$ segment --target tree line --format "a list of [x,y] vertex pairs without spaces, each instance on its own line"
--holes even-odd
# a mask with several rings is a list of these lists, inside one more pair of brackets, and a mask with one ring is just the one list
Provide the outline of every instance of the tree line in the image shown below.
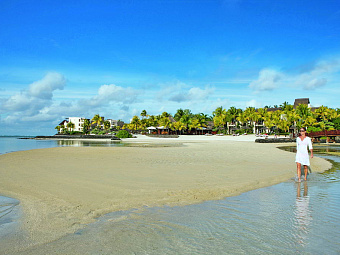
[[210,120],[213,124],[213,131],[221,133],[230,133],[228,128],[233,124],[235,133],[241,132],[252,133],[260,130],[260,124],[263,124],[270,132],[287,133],[291,127],[298,129],[302,127],[307,127],[309,132],[329,130],[340,130],[340,108],[334,109],[325,106],[317,107],[314,111],[305,104],[299,104],[296,108],[287,102],[284,102],[274,110],[269,107],[260,108],[248,107],[244,110],[234,107],[227,109],[222,107],[218,107],[209,115],[202,113],[192,113],[190,109],[178,109],[174,115],[167,112],[157,115],[148,115],[146,110],[142,110],[140,116],[134,115],[130,123],[124,125],[122,129],[128,129],[134,132],[139,131],[146,131],[148,127],[155,127],[159,126],[166,130],[170,130],[179,133],[186,133],[192,130],[200,131],[205,127]]
[[[286,101],[279,106],[275,105],[275,111],[269,105],[261,108],[248,107],[244,110],[234,107],[226,109],[221,106],[216,108],[211,115],[203,113],[192,113],[190,109],[178,109],[174,115],[167,112],[157,115],[149,115],[146,110],[142,110],[139,116],[133,116],[130,123],[124,124],[122,128],[134,132],[146,132],[149,127],[162,127],[163,132],[171,131],[181,135],[193,131],[198,133],[210,124],[215,132],[228,134],[230,132],[229,128],[232,124],[234,133],[247,133],[260,132],[261,124],[271,132],[282,133],[287,133],[291,127],[298,129],[302,127],[307,127],[308,132],[331,130],[340,130],[340,108],[335,109],[324,106],[319,107],[313,110],[305,104],[300,104],[295,108]],[[90,120],[85,118],[82,128],[82,133],[86,134],[90,133],[95,134],[104,134],[114,130],[119,130],[121,126],[115,126],[113,129],[109,121],[104,121],[98,113]],[[54,127],[61,133],[71,133],[74,128],[74,123],[68,122],[66,126],[60,126]]]

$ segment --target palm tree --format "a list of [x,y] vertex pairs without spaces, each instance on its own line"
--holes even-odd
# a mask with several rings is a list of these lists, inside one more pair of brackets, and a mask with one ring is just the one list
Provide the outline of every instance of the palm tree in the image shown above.
[[237,115],[238,115],[238,113],[242,111],[241,109],[237,109],[237,108],[233,106],[229,108],[227,112],[228,114],[231,118],[231,122],[234,123],[235,123]]
[[222,106],[218,107],[214,110],[216,111],[213,111],[213,117],[217,116],[218,117],[224,114],[225,114],[225,108],[224,110]]
[[71,122],[70,122],[68,123],[67,124],[67,128],[70,130],[68,131],[73,131],[73,130],[75,126],[75,124]]
[[158,123],[159,125],[164,127],[164,129],[168,129],[171,123],[170,119],[168,117],[164,117],[160,119]]
[[104,128],[107,132],[111,127],[111,125],[110,121],[104,121]]
[[132,126],[132,130],[135,130],[135,132],[138,128],[141,122],[140,121],[139,117],[135,115],[135,117],[134,115],[130,123]]
[[285,131],[283,132],[288,132],[289,130],[289,128],[291,123],[289,121],[285,120],[281,120],[278,124],[277,126],[279,129]]
[[304,126],[310,127],[308,126],[312,126],[318,121],[312,116],[308,116],[306,119],[304,124],[306,125]]
[[184,111],[184,115],[187,115],[191,118],[193,114],[192,113],[190,109],[185,109]]
[[96,124],[99,129],[100,129],[100,127],[103,121],[102,116],[101,118],[99,114],[96,114],[92,119],[92,124]]
[[87,134],[90,127],[90,121],[87,119],[85,119],[83,123],[83,133],[86,134]]
[[299,104],[296,109],[296,111],[303,120],[305,120],[309,115],[310,117],[311,113],[309,106],[308,108],[308,105],[304,104]]
[[195,134],[197,134],[197,129],[202,129],[202,126],[200,122],[197,118],[193,118],[193,120],[192,118],[189,125],[190,129],[195,129]]
[[186,125],[180,121],[176,121],[178,122],[174,122],[172,125],[172,126],[176,132],[179,131],[180,131],[181,134],[182,130],[186,128]]
[[254,127],[256,123],[254,123],[254,119],[259,119],[256,116],[256,111],[254,107],[247,107],[245,111],[244,112],[244,116],[246,121],[247,121],[248,123],[249,121],[252,126],[254,125]]
[[144,119],[146,116],[147,118],[147,114],[146,110],[143,110],[140,115],[142,115],[140,116]]
[[200,114],[196,114],[195,117],[198,121],[202,127],[206,127],[206,122],[209,121],[209,116],[205,114],[201,113]]
[[58,132],[59,133],[60,133],[61,127],[60,125],[56,126],[55,128]]
[[271,131],[271,128],[276,125],[276,122],[275,115],[273,115],[273,112],[267,112],[266,116],[264,118],[264,122],[265,128],[266,126],[268,130]]
[[340,117],[340,113],[338,114],[336,110],[331,108],[329,108],[329,120],[333,120],[339,117]]
[[164,117],[169,117],[172,115],[167,112],[163,112],[161,116],[161,118]]
[[246,114],[245,116],[244,112],[240,112],[242,113],[239,113],[237,117],[236,116],[236,120],[241,124],[241,126],[245,125],[243,124],[246,123],[247,119],[246,118]]
[[190,119],[189,115],[183,115],[180,120],[186,127],[187,133],[189,129]]
[[328,115],[329,117],[330,112],[328,108],[329,107],[326,107],[322,105],[323,106],[320,106],[317,110],[316,108],[315,112],[324,122],[328,120]]
[[285,110],[286,106],[290,104],[286,101],[284,101],[280,106],[281,110]]
[[180,121],[180,120],[184,114],[184,113],[183,109],[178,109],[175,115],[174,114],[174,118],[176,121]]

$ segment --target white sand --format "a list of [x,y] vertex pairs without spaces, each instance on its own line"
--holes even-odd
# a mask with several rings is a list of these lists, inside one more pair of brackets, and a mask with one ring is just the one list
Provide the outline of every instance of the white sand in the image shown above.
[[[138,147],[64,147],[15,152],[0,156],[0,194],[19,199],[24,210],[23,225],[30,235],[34,244],[47,242],[79,229],[99,216],[109,212],[146,206],[183,205],[218,199],[261,187],[267,186],[287,180],[296,175],[295,154],[277,149],[277,145],[253,143],[255,136],[242,136],[238,137],[222,136],[182,136],[177,139],[166,138],[162,139],[139,136],[138,138],[128,139],[128,143],[143,143]],[[313,172],[320,172],[332,167],[329,162],[320,158],[311,159]],[[161,146],[166,143],[174,147],[144,147],[146,143]],[[176,147],[179,143],[183,146]]]

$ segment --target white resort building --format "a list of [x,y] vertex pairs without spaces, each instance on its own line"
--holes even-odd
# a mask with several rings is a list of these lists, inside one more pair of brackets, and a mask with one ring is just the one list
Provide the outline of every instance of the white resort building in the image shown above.
[[[68,117],[59,124],[60,127],[62,127],[62,129],[67,129],[67,125],[68,123],[72,123],[74,124],[74,128],[72,128],[72,131],[76,131],[81,132],[83,131],[83,126],[84,122],[86,119],[85,117]],[[124,122],[118,120],[110,119],[106,119],[103,117],[101,117],[103,121],[101,125],[100,124],[100,128],[104,129],[104,120],[109,122],[110,122],[110,129],[114,128],[116,126],[123,126],[124,124]],[[92,128],[96,127],[96,124],[92,124],[92,123],[91,119],[87,119],[91,123],[90,126]]]

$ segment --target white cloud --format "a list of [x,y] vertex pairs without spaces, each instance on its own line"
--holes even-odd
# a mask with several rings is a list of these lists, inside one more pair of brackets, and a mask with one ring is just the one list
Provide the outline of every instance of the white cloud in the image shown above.
[[26,117],[31,117],[38,114],[42,110],[52,104],[53,92],[58,89],[62,90],[66,82],[65,78],[61,74],[57,73],[47,73],[42,79],[33,83],[29,85],[29,88],[18,93],[2,101],[0,108],[0,113],[4,113],[8,116],[4,120],[8,120],[12,121],[16,119],[20,119]]
[[278,88],[279,84],[278,84],[281,79],[283,78],[283,74],[280,72],[273,69],[264,69],[260,71],[259,76],[257,80],[251,82],[249,86],[252,89],[257,92],[264,91],[270,91],[275,89]]
[[332,59],[334,60],[322,61],[318,62],[312,69],[299,75],[295,78],[295,84],[299,86],[301,86],[306,90],[313,90],[326,85],[329,79],[332,75],[340,70],[340,59]]
[[333,76],[340,71],[340,59],[336,57],[336,59],[320,61],[316,63],[313,67],[302,73],[297,74],[293,74],[285,73],[272,69],[265,68],[260,71],[257,79],[249,83],[249,87],[256,92],[265,91],[271,91],[280,87],[285,86],[292,86],[301,88],[305,90],[314,90],[324,86],[331,80]]
[[188,86],[184,83],[178,81],[174,83],[167,82],[169,83],[167,83],[161,84],[161,88],[156,94],[156,100],[162,101],[165,98],[171,96],[171,97],[182,93],[180,92]]
[[246,102],[246,107],[253,107],[258,108],[262,107],[262,104],[258,102],[254,99]]
[[[131,88],[126,88],[112,84],[108,85],[103,85],[98,89],[98,93],[94,96],[89,99],[84,99],[79,101],[78,104],[79,108],[82,108],[87,111],[89,108],[96,109],[105,108],[111,105],[127,105],[136,102],[139,94],[142,92]],[[124,106],[119,106],[122,107]]]
[[176,103],[187,102],[192,102],[192,103],[208,99],[214,92],[215,90],[212,86],[207,86],[203,89],[198,87],[191,87],[190,89],[181,87],[178,90],[179,86],[177,85],[174,90],[174,86],[172,89],[166,88],[165,90],[160,92],[159,94],[167,95],[169,101],[178,102]]
[[308,90],[312,90],[322,86],[326,85],[327,81],[327,79],[325,78],[319,78],[321,79],[316,78],[315,79],[309,80],[304,87],[304,89]]
[[66,79],[61,74],[54,72],[50,72],[42,79],[36,82],[32,83],[29,87],[28,94],[33,97],[37,98],[46,99],[52,99],[53,93],[53,91],[58,89],[61,90],[63,89],[65,84],[66,84]]

